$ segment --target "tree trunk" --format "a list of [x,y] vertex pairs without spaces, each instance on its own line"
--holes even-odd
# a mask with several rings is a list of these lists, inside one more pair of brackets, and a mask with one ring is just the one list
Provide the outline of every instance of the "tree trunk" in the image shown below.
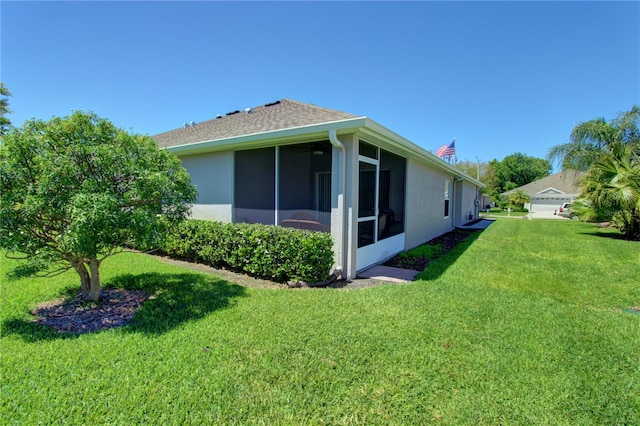
[[73,263],[73,265],[80,277],[81,283],[81,290],[84,296],[84,297],[88,297],[90,292],[91,283],[90,282],[90,275],[83,261],[78,261]]
[[[73,265],[80,277],[81,283],[81,290],[84,298],[95,301],[99,300],[101,287],[99,273],[100,262],[95,258],[91,258],[87,261],[79,260],[73,263]],[[89,269],[87,269],[87,263],[88,263]]]
[[99,270],[100,262],[95,258],[89,258],[89,264],[91,273],[90,282],[90,289],[88,299],[96,301],[99,300],[101,287],[99,274]]

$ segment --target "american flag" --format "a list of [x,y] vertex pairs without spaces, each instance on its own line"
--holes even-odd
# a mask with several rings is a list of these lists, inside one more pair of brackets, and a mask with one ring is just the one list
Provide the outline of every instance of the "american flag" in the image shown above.
[[449,144],[444,145],[438,149],[434,154],[440,158],[444,156],[451,156],[455,155],[455,139]]

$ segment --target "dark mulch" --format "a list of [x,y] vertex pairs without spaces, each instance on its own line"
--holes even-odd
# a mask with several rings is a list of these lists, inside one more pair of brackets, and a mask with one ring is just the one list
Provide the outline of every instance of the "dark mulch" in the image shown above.
[[35,322],[49,326],[54,330],[60,333],[69,333],[78,334],[98,331],[122,326],[128,323],[137,309],[151,296],[145,292],[140,290],[110,289],[103,289],[99,302],[88,301],[80,295],[72,301],[56,300],[39,306],[30,313],[36,316]]
[[[419,271],[423,271],[435,258],[427,259],[423,257],[402,257],[398,255],[384,263],[385,266],[388,266]],[[450,250],[466,238],[472,233],[464,231],[458,230],[444,234],[429,241],[423,244],[435,246],[440,244],[442,254]]]

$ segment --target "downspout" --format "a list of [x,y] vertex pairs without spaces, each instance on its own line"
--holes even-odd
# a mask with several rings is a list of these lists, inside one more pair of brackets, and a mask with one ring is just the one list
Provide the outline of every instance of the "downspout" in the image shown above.
[[341,247],[341,264],[336,265],[336,271],[342,274],[345,279],[347,278],[347,272],[345,269],[345,260],[347,253],[345,233],[346,215],[345,203],[346,189],[346,171],[347,167],[346,156],[346,150],[344,145],[337,137],[336,129],[330,129],[328,133],[330,143],[336,148],[341,151],[342,155],[339,157],[341,160],[341,185],[340,192],[338,195],[338,217],[340,218],[337,233],[336,233],[339,237],[338,245]]

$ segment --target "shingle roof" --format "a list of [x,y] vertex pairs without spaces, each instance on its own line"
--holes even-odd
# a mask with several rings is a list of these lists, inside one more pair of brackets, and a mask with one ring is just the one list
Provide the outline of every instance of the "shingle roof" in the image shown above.
[[265,132],[331,122],[360,117],[352,114],[287,99],[282,100],[252,108],[249,114],[243,110],[196,124],[192,126],[180,128],[156,135],[151,136],[161,148],[181,145],[199,142],[216,140]]
[[564,170],[566,171],[559,172],[506,192],[502,195],[508,195],[518,190],[522,190],[529,194],[539,194],[547,189],[552,188],[566,194],[576,195],[580,193],[580,189],[577,185],[580,178],[584,173],[576,170]]

